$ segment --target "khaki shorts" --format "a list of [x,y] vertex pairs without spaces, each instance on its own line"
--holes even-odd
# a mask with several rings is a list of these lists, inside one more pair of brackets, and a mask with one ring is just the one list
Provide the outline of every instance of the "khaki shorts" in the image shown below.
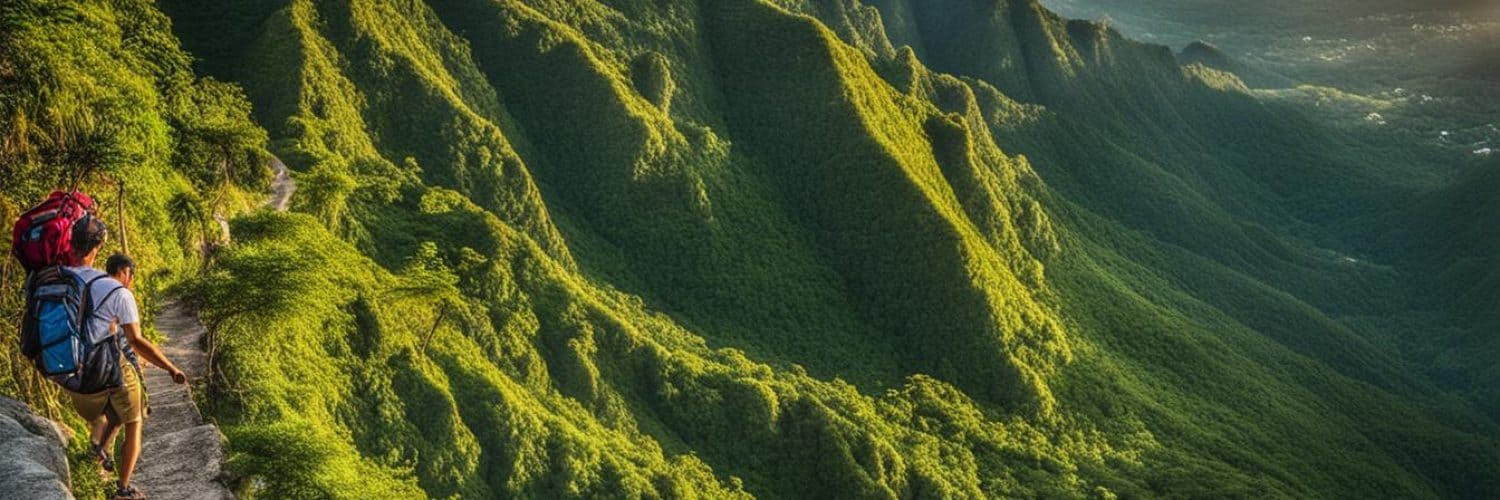
[[112,423],[125,424],[142,421],[146,414],[146,399],[136,368],[122,357],[121,368],[124,386],[94,394],[79,394],[68,392],[77,411],[87,422],[94,422],[101,416],[108,415]]

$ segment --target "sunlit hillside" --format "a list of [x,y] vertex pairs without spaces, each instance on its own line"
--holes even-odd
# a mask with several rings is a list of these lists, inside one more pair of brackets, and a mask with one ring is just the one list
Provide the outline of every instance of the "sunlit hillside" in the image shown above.
[[[66,178],[130,208],[110,208],[147,275],[146,310],[171,297],[190,302],[209,330],[210,372],[197,396],[207,418],[224,431],[234,492],[245,498],[761,497],[765,498],[1490,497],[1500,495],[1496,296],[1494,159],[1418,138],[1421,128],[1371,126],[1368,112],[1407,117],[1378,98],[1333,85],[1260,89],[1239,54],[1202,48],[1195,61],[1099,22],[1065,19],[1035,0],[437,0],[71,1],[13,0],[0,5],[0,210],[12,218]],[[17,353],[7,352],[0,393],[63,408]],[[260,207],[279,160],[297,184],[287,213]],[[5,286],[20,287],[20,268],[5,267]],[[1256,65],[1264,78],[1302,79]]]

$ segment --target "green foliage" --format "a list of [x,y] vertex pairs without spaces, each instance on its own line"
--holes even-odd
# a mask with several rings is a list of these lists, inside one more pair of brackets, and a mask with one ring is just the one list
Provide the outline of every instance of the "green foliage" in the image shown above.
[[[1169,52],[1124,41],[1098,26],[1063,22],[1028,2],[1009,4],[998,14],[931,16],[891,30],[925,42],[917,51],[887,51],[872,11],[785,3],[834,27],[750,1],[663,9],[635,2],[569,4],[448,1],[394,6],[415,22],[392,24],[370,5],[311,9],[297,2],[277,14],[249,58],[270,65],[305,59],[317,75],[306,83],[247,76],[288,90],[262,94],[269,123],[297,115],[284,143],[380,144],[343,150],[415,159],[423,179],[457,191],[398,186],[378,207],[346,202],[358,249],[404,275],[342,301],[348,351],[380,369],[331,377],[358,383],[336,424],[353,435],[360,460],[409,473],[426,493],[471,495],[588,494],[605,485],[652,495],[737,485],[769,496],[1074,496],[1126,494],[1335,491],[1349,488],[1431,494],[1430,481],[1483,491],[1467,472],[1440,480],[1442,470],[1477,470],[1402,458],[1410,442],[1438,442],[1455,451],[1472,437],[1464,410],[1432,416],[1405,400],[1425,390],[1384,354],[1300,300],[1350,307],[1327,290],[1384,277],[1338,271],[1279,228],[1316,207],[1274,208],[1284,196],[1315,203],[1314,189],[1342,189],[1315,172],[1283,185],[1253,164],[1296,171],[1276,150],[1316,151],[1308,122],[1282,122],[1212,71],[1179,69]],[[466,140],[411,110],[466,108],[493,126],[538,184],[522,196],[547,218],[496,210],[482,190],[446,180],[468,162],[442,159]],[[1015,40],[996,73],[970,72],[954,50],[970,41],[910,32],[986,18],[1008,23],[992,41]],[[1249,123],[1273,127],[1268,138],[1239,147],[1225,137]],[[279,388],[235,391],[249,405],[296,398]],[[1329,453],[1291,461],[1305,435],[1322,436]],[[552,251],[547,234],[519,227],[553,220],[569,251]],[[347,152],[309,163],[359,178]],[[1289,395],[1245,411],[1218,411],[1267,394]],[[1332,419],[1311,402],[1328,398],[1350,409]],[[1403,437],[1374,440],[1353,430],[1373,426]],[[741,346],[767,366],[707,345]],[[1487,437],[1462,455],[1494,457]],[[386,300],[403,305],[399,324],[380,309]],[[1201,167],[1208,144],[1231,152]],[[1352,166],[1342,150],[1324,149],[1321,158]],[[929,55],[960,79],[925,69]],[[1008,143],[1030,159],[1006,156],[996,144]],[[1160,240],[1140,239],[1125,228],[1147,228]],[[1264,366],[1290,367],[1295,375],[1271,376]],[[293,53],[271,40],[302,40]],[[284,103],[288,95],[306,95],[310,105]],[[1261,279],[1298,291],[1290,298]],[[1199,347],[1214,334],[1235,339]],[[1052,107],[1019,104],[1005,94]],[[1387,422],[1419,422],[1407,431]]]
[[[420,485],[430,494],[489,495],[498,492],[541,494],[550,491],[580,495],[629,487],[645,493],[672,482],[718,489],[700,466],[669,464],[659,454],[640,454],[618,429],[601,427],[556,393],[516,385],[487,359],[474,336],[488,328],[469,325],[483,306],[455,297],[451,275],[438,268],[432,245],[400,276],[391,276],[317,226],[309,217],[263,213],[234,221],[237,245],[226,249],[214,271],[197,283],[191,295],[204,300],[204,314],[218,333],[220,364],[228,380],[219,412],[233,443],[243,436],[252,444],[234,461],[245,473],[264,478],[262,494],[276,497],[361,496],[361,489],[345,487],[356,477],[373,491],[399,491]],[[272,438],[296,420],[306,423],[291,426],[329,433],[304,433],[295,441]],[[444,308],[455,309],[453,324],[434,321]],[[624,462],[599,460],[605,449],[629,458]],[[539,468],[535,461],[570,465],[561,469]],[[437,337],[426,338],[428,324],[439,330]],[[504,451],[515,458],[482,458]],[[524,449],[541,454],[528,459]],[[491,232],[500,230],[490,218]],[[489,474],[506,468],[510,474]],[[338,437],[353,435],[353,443]]]
[[[188,57],[167,28],[168,20],[147,1],[82,2],[22,0],[0,4],[0,218],[9,223],[52,190],[75,187],[91,194],[111,232],[102,254],[128,250],[138,264],[136,294],[148,322],[164,290],[191,273],[199,242],[209,241],[212,211],[228,215],[244,207],[245,190],[264,186],[251,174],[262,169],[266,134],[247,117],[250,106],[234,85],[197,79],[188,68]],[[72,427],[75,437],[69,445],[74,495],[80,498],[104,498],[107,488],[88,449],[86,424],[80,421],[52,384],[40,378],[18,351],[14,330],[7,328],[0,351],[0,393],[26,401],[43,414]],[[25,279],[17,262],[8,256],[0,267],[0,287],[15,292]],[[0,304],[0,317],[9,325],[18,324],[23,306],[20,293],[6,293]],[[221,170],[201,159],[225,157],[237,174],[232,178],[215,178]],[[206,191],[218,200],[212,207],[203,202]]]
[[661,53],[649,52],[637,58],[633,63],[631,69],[631,75],[636,91],[664,113],[670,114],[671,99],[675,90],[675,83],[671,78],[669,62]]
[[[725,39],[712,39],[730,100],[730,123],[743,134],[773,179],[786,179],[785,196],[811,222],[807,228],[819,249],[837,257],[831,264],[846,282],[856,303],[865,304],[871,325],[893,325],[881,334],[907,341],[892,345],[893,352],[909,354],[902,367],[911,372],[939,374],[995,401],[1048,408],[1052,400],[1041,380],[1055,356],[1065,355],[1060,324],[1004,264],[998,252],[1024,257],[1028,251],[1018,244],[990,246],[963,213],[949,178],[994,165],[971,165],[966,130],[957,129],[929,146],[920,117],[935,110],[920,108],[885,85],[858,54],[848,50],[813,20],[786,16],[768,6],[748,5],[718,8],[710,14],[710,30]],[[754,39],[790,56],[783,59],[759,58],[740,52]],[[963,192],[965,198],[979,197],[998,205],[995,192]],[[961,149],[934,156],[933,147]],[[846,207],[870,207],[871,213],[853,212]],[[798,67],[778,66],[793,61],[805,63]],[[796,172],[780,169],[807,164]],[[737,25],[766,30],[728,28]]]
[[271,174],[264,145],[268,141],[266,132],[251,120],[249,103],[238,86],[209,79],[204,79],[194,83],[181,98],[187,102],[175,109],[173,129],[178,133],[176,150],[173,163],[196,175],[193,180],[196,185],[205,190],[233,184],[258,189],[268,188]]
[[[1369,262],[1356,241],[1391,200],[1424,200],[1420,221],[1473,219],[1492,204],[1481,189],[1448,191],[1427,151],[1369,140],[1297,110],[1293,100],[1246,90],[1234,76],[1202,65],[1182,67],[1168,49],[1128,41],[1103,24],[1062,20],[1032,0],[916,2],[537,0],[159,2],[117,1],[98,7],[38,1],[0,8],[0,103],[6,184],[0,193],[5,215],[84,164],[129,183],[131,215],[153,267],[186,272],[195,246],[212,241],[214,214],[235,215],[265,183],[268,152],[286,160],[298,185],[290,214],[261,210],[231,218],[232,241],[177,292],[196,302],[211,329],[215,376],[205,408],[227,434],[242,496],[276,498],[456,497],[951,498],[998,497],[1485,497],[1500,491],[1500,432],[1484,402],[1494,370],[1463,362],[1435,372],[1413,366],[1475,344],[1457,341],[1494,316],[1467,317],[1413,298],[1460,284],[1470,305],[1494,298],[1484,224],[1435,227],[1392,255],[1451,255],[1453,266],[1431,267],[1427,256]],[[1454,337],[1416,352],[1391,337],[1437,329]],[[1451,229],[1464,237],[1449,248],[1431,244]],[[194,53],[197,79],[176,39]]]

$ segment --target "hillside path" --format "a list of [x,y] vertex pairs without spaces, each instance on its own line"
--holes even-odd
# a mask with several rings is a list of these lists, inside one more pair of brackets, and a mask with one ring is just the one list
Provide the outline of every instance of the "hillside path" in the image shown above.
[[[152,366],[143,366],[151,413],[146,421],[142,454],[133,481],[152,500],[218,500],[236,498],[226,485],[228,477],[224,469],[225,456],[225,439],[216,426],[205,421],[192,396],[190,386],[175,385],[166,371]],[[161,346],[166,356],[194,381],[203,380],[208,374],[208,360],[204,342],[207,332],[195,311],[181,301],[172,298],[155,317],[155,328],[167,339]],[[285,211],[296,188],[285,165],[273,156],[271,162],[275,175],[272,185],[272,195],[266,204],[278,211]]]
[[[166,371],[152,366],[143,366],[151,411],[146,421],[142,454],[133,482],[150,498],[164,500],[214,500],[234,498],[224,482],[224,439],[217,427],[204,421],[192,397],[189,386],[175,385]],[[167,338],[161,347],[167,357],[193,380],[199,380],[207,374],[207,356],[202,344],[206,331],[194,312],[178,300],[171,300],[156,317],[154,326]]]
[[291,179],[289,170],[279,158],[272,156],[270,161],[274,174],[272,185],[272,195],[267,205],[278,211],[284,211],[288,209],[291,197],[296,189],[296,183]]

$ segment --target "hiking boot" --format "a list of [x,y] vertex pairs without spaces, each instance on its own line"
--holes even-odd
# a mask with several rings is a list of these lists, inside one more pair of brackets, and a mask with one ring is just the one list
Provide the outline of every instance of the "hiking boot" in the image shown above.
[[133,486],[123,487],[118,489],[114,497],[114,500],[144,500],[147,498],[138,489]]
[[113,459],[107,454],[106,447],[102,444],[93,444],[91,448],[91,452],[94,456],[102,469],[106,472],[111,473],[115,472]]

